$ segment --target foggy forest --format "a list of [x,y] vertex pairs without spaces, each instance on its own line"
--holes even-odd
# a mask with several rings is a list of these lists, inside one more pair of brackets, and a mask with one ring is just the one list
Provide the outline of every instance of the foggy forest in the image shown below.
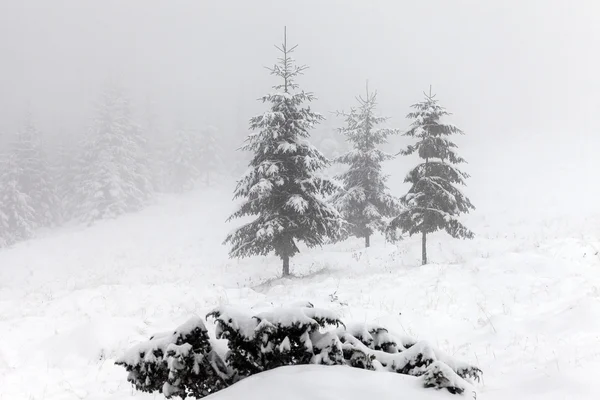
[[128,398],[289,399],[455,399],[598,399],[600,390],[590,377],[600,370],[600,167],[597,115],[600,108],[600,4],[593,0],[470,0],[413,2],[388,0],[172,1],[148,0],[0,0],[0,381],[0,399],[124,399]]

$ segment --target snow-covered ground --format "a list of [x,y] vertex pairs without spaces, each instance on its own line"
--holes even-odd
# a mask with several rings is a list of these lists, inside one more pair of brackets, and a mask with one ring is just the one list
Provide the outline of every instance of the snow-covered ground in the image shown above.
[[304,366],[283,367],[252,376],[214,395],[214,400],[260,400],[271,399],[304,400],[308,399],[321,400],[339,399],[350,400],[362,400],[370,398],[381,400],[415,399],[422,400],[453,400],[453,396],[446,391],[424,390],[419,378],[405,375],[390,373],[380,373],[343,366],[328,367],[316,365]]
[[[511,183],[519,180],[517,164],[512,173],[484,170],[471,181],[467,190],[478,210],[464,220],[477,235],[473,241],[455,241],[440,233],[430,239],[430,265],[419,267],[420,247],[416,237],[392,246],[377,236],[367,252],[359,239],[300,253],[292,262],[293,279],[272,279],[280,275],[280,262],[273,257],[229,261],[223,239],[232,226],[223,222],[232,208],[230,184],[225,190],[202,190],[180,197],[164,197],[146,210],[88,228],[79,226],[64,228],[0,252],[0,399],[25,400],[161,398],[134,392],[126,380],[126,371],[112,363],[124,350],[155,332],[170,330],[194,314],[203,315],[218,304],[245,304],[310,300],[317,306],[336,309],[345,321],[371,321],[418,338],[428,340],[450,354],[481,367],[484,373],[479,399],[600,399],[600,386],[593,380],[600,370],[600,210],[598,189],[585,179],[574,182],[569,178],[586,172],[568,164],[555,164],[554,169],[532,182],[511,189]],[[545,186],[562,183],[565,190],[544,191]]]

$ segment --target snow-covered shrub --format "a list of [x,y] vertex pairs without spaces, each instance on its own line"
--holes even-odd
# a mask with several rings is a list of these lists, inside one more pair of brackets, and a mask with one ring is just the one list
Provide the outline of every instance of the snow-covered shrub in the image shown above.
[[415,344],[414,339],[407,337],[400,337],[391,335],[387,329],[377,325],[371,324],[351,324],[344,333],[349,334],[358,340],[370,349],[383,351],[387,353],[396,353],[399,351],[408,349]]
[[345,361],[342,348],[342,344],[336,334],[332,332],[321,333],[317,331],[310,335],[313,348],[313,357],[310,363],[326,365],[344,365]]
[[256,339],[256,329],[258,325],[258,320],[248,313],[232,307],[221,307],[211,311],[207,316],[215,319],[216,325],[216,339],[227,339],[229,351],[226,356],[226,361],[231,368],[236,371],[239,377],[246,377],[264,370],[261,363],[261,352]]
[[340,365],[344,363],[341,344],[336,334],[319,332],[331,325],[339,326],[341,322],[333,313],[307,305],[303,307],[279,308],[255,314],[248,312],[244,313],[230,307],[219,307],[207,316],[215,318],[217,329],[217,338],[227,339],[229,350],[226,359],[230,366],[242,377],[281,366],[288,365],[297,365],[315,363],[329,365]]
[[166,397],[179,396],[183,398],[190,396],[200,398],[222,389],[230,384],[233,378],[233,373],[212,349],[207,331],[204,324],[200,318],[194,317],[179,327],[175,331],[152,336],[148,341],[137,345],[128,351],[114,363],[124,366],[129,373],[128,379],[138,390],[146,392],[162,392]]
[[206,329],[199,318],[192,319],[172,333],[156,336],[128,351],[117,363],[124,366],[129,372],[128,380],[138,389],[146,392],[161,391],[167,397],[176,396],[201,398],[239,380],[257,373],[283,366],[312,364],[331,365],[342,365],[369,370],[398,373],[418,377],[425,388],[445,389],[454,394],[459,394],[471,389],[471,382],[480,379],[481,369],[454,359],[425,342],[394,334],[382,326],[362,324],[345,325],[333,312],[313,307],[309,302],[287,307],[244,311],[234,307],[224,306],[218,307],[206,316],[215,320],[215,338],[227,340],[228,351],[224,362],[212,349]]
[[453,394],[463,394],[470,385],[447,365],[440,361],[436,361],[430,365],[425,372],[422,377],[425,388],[446,389]]
[[341,345],[338,338],[331,334],[322,334],[318,331],[329,326],[338,326],[342,323],[333,312],[311,307],[302,308],[283,308],[261,313],[256,317],[260,322],[257,331],[263,355],[263,363],[266,370],[281,366],[315,363],[321,363],[329,365],[343,364]]
[[453,393],[461,393],[460,388],[470,387],[470,383],[465,380],[479,380],[482,372],[479,368],[454,359],[423,341],[415,342],[408,338],[397,338],[384,328],[373,326],[363,326],[357,325],[346,331],[338,330],[338,334],[343,345],[344,356],[349,365],[367,369],[393,372],[415,376],[424,376],[424,387],[446,388]]

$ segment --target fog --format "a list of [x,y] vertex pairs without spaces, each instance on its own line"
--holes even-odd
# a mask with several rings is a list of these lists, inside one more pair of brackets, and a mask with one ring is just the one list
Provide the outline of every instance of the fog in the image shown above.
[[[299,45],[294,57],[310,67],[300,81],[302,89],[314,92],[318,99],[312,107],[329,118],[315,135],[341,125],[331,112],[350,107],[369,79],[369,86],[379,91],[379,112],[391,117],[388,125],[406,130],[405,115],[430,84],[444,106],[453,112],[453,121],[468,134],[458,139],[476,183],[501,178],[496,165],[510,161],[513,171],[529,167],[528,176],[549,174],[549,168],[559,163],[571,174],[560,179],[570,180],[575,173],[592,173],[598,140],[596,117],[600,104],[600,52],[600,5],[595,0],[577,1],[577,8],[565,0],[400,2],[396,1],[133,1],[21,1],[1,0],[0,5],[0,145],[6,145],[29,111],[45,138],[84,134],[94,113],[93,104],[110,81],[122,85],[139,115],[150,107],[165,132],[177,126],[216,126],[234,150],[248,133],[248,118],[266,109],[256,98],[270,91],[274,80],[263,67],[273,65],[278,55],[274,45],[282,41],[283,27],[287,25],[289,41]],[[405,167],[393,180],[401,181]],[[517,166],[526,159],[537,161]]]
[[597,48],[600,38],[600,5],[595,1],[579,1],[576,8],[566,1],[449,1],[413,2],[383,1],[94,1],[4,1],[0,2],[0,45],[1,53],[0,88],[1,130],[5,136],[17,125],[28,103],[44,132],[77,128],[89,118],[89,107],[108,80],[118,80],[141,107],[148,98],[153,100],[165,120],[182,118],[203,120],[225,130],[245,130],[247,118],[262,108],[255,99],[267,91],[272,81],[262,66],[273,64],[277,54],[272,44],[280,43],[284,24],[288,26],[290,41],[299,44],[295,58],[311,67],[301,84],[320,98],[315,108],[324,113],[348,106],[356,94],[363,90],[365,78],[378,90],[382,113],[390,115],[401,126],[409,105],[417,100],[430,84],[477,144],[518,135],[542,134],[545,138],[566,135],[582,135],[593,130],[593,114],[600,106],[598,72],[600,64]]
[[[600,155],[600,0],[0,0],[0,399],[141,399],[137,391],[154,391],[154,400],[174,396],[198,398],[230,386],[210,399],[230,399],[243,390],[245,400],[277,398],[364,399],[375,387],[372,398],[450,398],[525,399],[598,399],[598,387],[589,380],[600,371]],[[259,99],[295,72],[285,68],[275,78],[266,68],[276,64],[285,27],[298,64],[310,66],[295,82],[318,98],[309,107],[327,118],[305,139],[305,131],[319,116],[297,106],[305,94],[276,92],[264,103]],[[280,366],[307,362],[378,370],[348,384],[357,368],[285,367],[254,378],[247,375]],[[378,93],[376,113],[368,100],[349,113],[367,84]],[[255,154],[239,152],[252,124],[261,129],[245,143]],[[431,89],[450,117],[422,94]],[[406,117],[418,101],[420,114]],[[380,126],[377,115],[390,116]]]

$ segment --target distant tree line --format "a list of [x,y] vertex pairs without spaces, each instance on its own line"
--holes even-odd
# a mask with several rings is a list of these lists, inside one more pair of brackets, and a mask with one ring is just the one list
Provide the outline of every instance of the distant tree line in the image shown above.
[[[368,89],[349,110],[336,113],[345,121],[336,134],[346,139],[346,146],[332,145],[340,142],[325,134],[322,143],[343,171],[338,176],[330,177],[324,172],[333,164],[311,141],[311,132],[325,118],[307,105],[315,99],[314,93],[301,90],[296,80],[308,67],[296,65],[291,56],[295,49],[285,42],[278,48],[281,56],[270,71],[278,80],[273,91],[260,99],[269,106],[267,111],[250,119],[250,133],[241,148],[251,155],[247,171],[238,182],[233,196],[243,202],[230,218],[250,217],[254,219],[225,237],[232,257],[274,254],[281,258],[283,275],[290,275],[290,259],[300,251],[299,244],[314,247],[352,237],[363,238],[369,248],[373,233],[380,232],[390,241],[418,233],[422,239],[422,263],[427,264],[427,234],[442,230],[456,238],[472,238],[474,234],[459,221],[459,217],[475,208],[459,188],[469,176],[456,167],[465,162],[450,137],[464,132],[443,120],[449,115],[430,90],[407,116],[413,123],[403,135],[415,142],[395,154],[383,151],[389,137],[401,131],[384,126],[389,118],[377,114],[377,93]],[[159,129],[151,112],[141,124],[134,118],[129,100],[118,87],[108,87],[100,97],[88,130],[75,141],[67,141],[49,152],[30,116],[15,135],[8,151],[0,154],[0,246],[7,246],[32,237],[38,229],[55,226],[74,220],[91,223],[142,209],[156,193],[179,193],[193,189],[200,182],[209,185],[226,166],[238,170],[240,161],[222,162],[223,149],[234,147],[224,143],[216,128],[190,129],[180,124],[167,134]],[[389,191],[382,164],[400,155],[418,155],[420,161],[404,178],[411,185],[407,194],[397,197]]]
[[13,135],[7,148],[0,152],[0,247],[6,247],[34,236],[38,229],[56,227],[75,219],[90,224],[98,220],[114,218],[123,214],[140,210],[151,201],[155,193],[179,193],[191,190],[199,184],[211,185],[223,170],[220,147],[223,143],[216,128],[209,126],[202,129],[191,129],[180,124],[169,132],[160,131],[152,117],[140,124],[133,115],[131,104],[122,90],[115,86],[110,86],[101,95],[95,107],[95,114],[88,129],[75,138],[65,137],[63,141],[53,146],[44,142],[44,136],[36,127],[32,115],[28,114],[22,127]]

